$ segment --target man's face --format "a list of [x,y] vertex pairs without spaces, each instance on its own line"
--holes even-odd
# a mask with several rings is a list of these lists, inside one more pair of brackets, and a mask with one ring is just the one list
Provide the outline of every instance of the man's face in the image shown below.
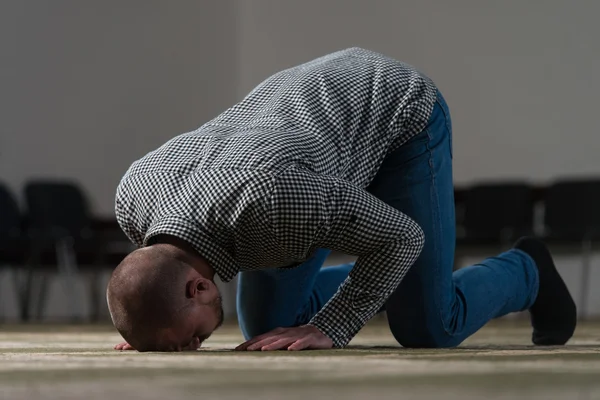
[[217,295],[210,301],[205,304],[201,304],[193,309],[190,314],[191,325],[194,327],[195,337],[199,338],[201,343],[205,340],[217,329],[223,324],[224,318],[224,313],[222,303],[222,298],[217,291]]
[[160,342],[159,347],[161,351],[180,351],[190,349],[190,345],[197,339],[200,345],[217,329],[222,325],[224,318],[224,314],[222,306],[222,297],[218,294],[210,301],[206,303],[194,304],[188,309],[184,310],[179,321],[178,325],[165,332]]

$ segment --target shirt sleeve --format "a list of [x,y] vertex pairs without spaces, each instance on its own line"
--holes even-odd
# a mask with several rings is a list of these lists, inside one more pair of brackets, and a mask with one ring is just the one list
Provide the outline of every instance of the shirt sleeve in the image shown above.
[[115,201],[115,213],[117,221],[122,230],[131,242],[138,247],[143,247],[144,235],[141,229],[141,219],[136,210],[132,199],[129,194],[129,188],[124,180],[118,185]]
[[308,171],[291,168],[278,177],[272,195],[270,216],[276,236],[282,247],[293,256],[300,258],[308,258],[311,252],[319,248],[326,248],[359,257],[347,279],[342,283],[337,292],[309,322],[332,340],[335,347],[344,347],[377,312],[397,287],[422,250],[424,238],[421,228],[409,217],[351,183],[332,177],[320,176]]

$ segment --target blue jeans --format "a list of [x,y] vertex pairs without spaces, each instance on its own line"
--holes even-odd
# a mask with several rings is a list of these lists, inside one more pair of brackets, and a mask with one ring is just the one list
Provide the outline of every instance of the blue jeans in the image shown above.
[[[367,190],[378,198],[409,216],[419,224],[425,233],[425,244],[421,254],[384,307],[391,331],[398,342],[405,347],[452,347],[458,345],[490,320],[508,313],[528,309],[536,299],[538,288],[537,269],[532,259],[526,253],[514,249],[471,266],[453,272],[455,244],[455,211],[452,172],[452,131],[450,113],[440,92],[426,128],[385,159],[376,177]],[[278,327],[289,327],[307,323],[335,293],[352,268],[354,263],[322,268],[323,263],[329,254],[329,250],[321,249],[311,258],[295,269],[275,269],[245,272],[240,273],[237,300],[238,320],[244,336],[248,339]]]

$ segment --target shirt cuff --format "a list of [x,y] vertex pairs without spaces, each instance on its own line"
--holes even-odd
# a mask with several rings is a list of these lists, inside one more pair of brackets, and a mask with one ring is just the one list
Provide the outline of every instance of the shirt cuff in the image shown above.
[[314,326],[325,335],[331,339],[335,348],[344,348],[362,328],[378,311],[385,302],[385,298],[380,296],[376,296],[364,291],[359,290],[351,287],[350,277],[348,279],[333,298],[312,319],[308,324]]

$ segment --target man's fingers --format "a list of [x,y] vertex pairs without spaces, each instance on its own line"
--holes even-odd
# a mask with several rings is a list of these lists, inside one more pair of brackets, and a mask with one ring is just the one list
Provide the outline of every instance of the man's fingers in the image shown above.
[[265,334],[257,336],[245,342],[238,346],[235,350],[247,350],[249,346],[250,346],[268,337],[273,334],[270,332]]
[[125,342],[115,345],[113,349],[123,351],[127,350],[134,350],[134,348],[132,346]]
[[236,351],[243,351],[247,350],[249,346],[253,344],[262,339],[258,337],[256,337],[252,339],[241,344],[234,349]]
[[278,334],[283,332],[286,329],[282,328],[278,328],[271,331],[261,335],[255,337],[241,344],[237,347],[235,349],[236,351],[240,351],[247,350],[250,346],[267,338]]
[[268,337],[251,345],[246,349],[249,351],[253,351],[260,350],[264,347],[269,345],[283,338],[283,336],[278,334],[275,335],[270,337]]
[[290,344],[295,342],[297,338],[284,337],[277,340],[270,344],[262,346],[260,349],[262,351],[271,351],[283,349],[287,348]]
[[311,347],[312,343],[312,338],[310,337],[305,337],[295,341],[295,342],[290,345],[286,348],[290,351],[297,351],[301,350],[308,349]]
[[268,337],[270,337],[266,334],[265,334],[253,338],[241,344],[237,347],[236,346],[235,350],[240,351],[248,350],[248,348],[254,344],[263,340]]
[[200,346],[200,342],[198,337],[194,337],[190,343],[190,344],[183,349],[186,351],[193,351],[197,350]]

